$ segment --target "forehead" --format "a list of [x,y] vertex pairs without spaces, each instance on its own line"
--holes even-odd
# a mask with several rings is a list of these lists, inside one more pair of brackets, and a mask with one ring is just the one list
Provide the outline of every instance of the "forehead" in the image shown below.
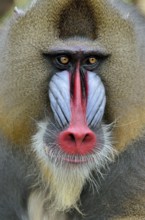
[[93,41],[89,39],[73,38],[75,39],[66,39],[65,41],[61,41],[57,42],[52,46],[49,47],[49,51],[55,52],[58,51],[66,51],[75,52],[73,53],[78,52],[89,52],[96,53],[96,52],[104,54],[108,54],[108,52],[99,42]]

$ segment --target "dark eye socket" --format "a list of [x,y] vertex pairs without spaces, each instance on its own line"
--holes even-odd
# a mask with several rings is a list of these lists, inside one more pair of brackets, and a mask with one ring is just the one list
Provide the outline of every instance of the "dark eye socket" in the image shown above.
[[86,64],[89,65],[94,65],[98,63],[98,59],[94,56],[90,56],[92,57],[88,57],[85,61]]
[[87,57],[86,58],[83,63],[85,64],[83,64],[86,69],[89,70],[93,70],[99,65],[100,61],[98,57],[94,55]]
[[63,67],[67,67],[70,62],[70,57],[67,55],[60,55],[55,57],[55,62],[57,66]]

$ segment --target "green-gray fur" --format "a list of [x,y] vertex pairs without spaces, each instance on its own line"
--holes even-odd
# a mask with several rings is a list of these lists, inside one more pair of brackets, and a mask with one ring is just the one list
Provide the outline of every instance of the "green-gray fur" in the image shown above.
[[[16,15],[6,24],[7,28],[0,35],[0,130],[4,137],[9,140],[9,144],[1,141],[3,150],[0,151],[2,156],[2,167],[6,158],[5,153],[5,145],[12,145],[14,152],[18,153],[14,158],[22,168],[24,175],[28,175],[30,165],[25,167],[23,161],[20,164],[21,157],[18,150],[20,148],[25,152],[29,151],[32,136],[35,132],[36,128],[35,122],[44,118],[45,114],[45,109],[49,109],[49,102],[47,92],[50,74],[49,65],[44,58],[42,54],[47,51],[58,42],[65,42],[69,38],[78,37],[92,40],[93,45],[100,45],[107,50],[110,55],[108,59],[99,67],[99,73],[105,85],[107,94],[107,106],[104,120],[108,123],[116,122],[113,131],[114,147],[120,151],[125,151],[120,155],[121,160],[116,159],[114,165],[110,166],[110,170],[107,174],[107,178],[101,181],[101,191],[91,194],[86,187],[82,193],[82,205],[80,209],[89,214],[83,217],[77,213],[72,211],[69,215],[69,220],[83,219],[90,220],[117,219],[120,217],[131,217],[136,215],[139,220],[145,213],[143,206],[143,196],[145,193],[145,177],[140,163],[140,158],[144,166],[144,155],[137,152],[144,152],[144,142],[143,138],[145,122],[145,64],[144,60],[145,56],[145,20],[136,10],[133,6],[128,6],[124,4],[119,0],[114,1],[108,0],[38,0],[25,14],[19,17]],[[12,200],[14,200],[14,204],[7,202],[9,195],[4,192],[10,190],[10,185],[4,184],[0,179],[0,187],[3,194],[0,197],[0,220],[24,220],[16,207],[20,200],[15,198],[15,194],[12,194]],[[29,194],[29,188],[36,182],[34,177],[30,184],[25,184],[23,189],[19,191],[19,181],[22,177],[20,172],[15,185],[15,178],[16,170],[11,170],[8,163],[14,159],[10,156],[8,149],[7,171],[0,170],[0,178],[6,177],[6,182],[12,180],[12,186],[18,186],[18,189],[14,189],[18,197],[22,195],[23,190]],[[27,216],[27,208],[25,202],[27,203],[28,196],[24,196],[22,203],[22,214]],[[128,177],[132,171],[131,180],[136,182],[131,189],[132,183]],[[6,172],[12,172],[15,174],[10,179]],[[11,210],[11,219],[7,212],[9,205]],[[142,189],[138,189],[138,182],[142,185]],[[137,202],[132,205],[131,202],[132,198]],[[126,168],[124,174],[120,173]],[[34,173],[30,170],[30,176]],[[119,174],[119,181],[116,180]],[[86,201],[89,200],[90,206]],[[140,209],[136,203],[139,203]],[[123,184],[126,179],[127,183]],[[114,186],[116,190],[114,193]]]

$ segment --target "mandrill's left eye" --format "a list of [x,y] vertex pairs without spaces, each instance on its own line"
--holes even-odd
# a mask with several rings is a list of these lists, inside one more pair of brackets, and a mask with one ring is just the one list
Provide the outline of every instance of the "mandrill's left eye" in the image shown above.
[[88,70],[92,70],[97,69],[95,68],[99,65],[100,61],[96,56],[90,56],[84,59],[86,60],[84,60],[83,64],[84,62],[83,66]]
[[95,57],[91,57],[87,59],[87,64],[96,64],[98,61]]

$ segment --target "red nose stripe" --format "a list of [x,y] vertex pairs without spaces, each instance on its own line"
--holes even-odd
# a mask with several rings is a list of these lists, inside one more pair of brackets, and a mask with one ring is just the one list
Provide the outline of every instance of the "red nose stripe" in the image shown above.
[[[93,149],[96,144],[96,138],[95,134],[91,131],[87,125],[86,118],[86,111],[87,97],[84,96],[82,91],[81,78],[79,65],[78,64],[73,80],[74,80],[73,85],[72,92],[71,107],[71,120],[68,129],[67,129],[59,134],[58,141],[60,146],[66,153],[71,154],[77,154],[84,155],[90,153]],[[88,92],[84,93],[87,94],[87,93]]]

